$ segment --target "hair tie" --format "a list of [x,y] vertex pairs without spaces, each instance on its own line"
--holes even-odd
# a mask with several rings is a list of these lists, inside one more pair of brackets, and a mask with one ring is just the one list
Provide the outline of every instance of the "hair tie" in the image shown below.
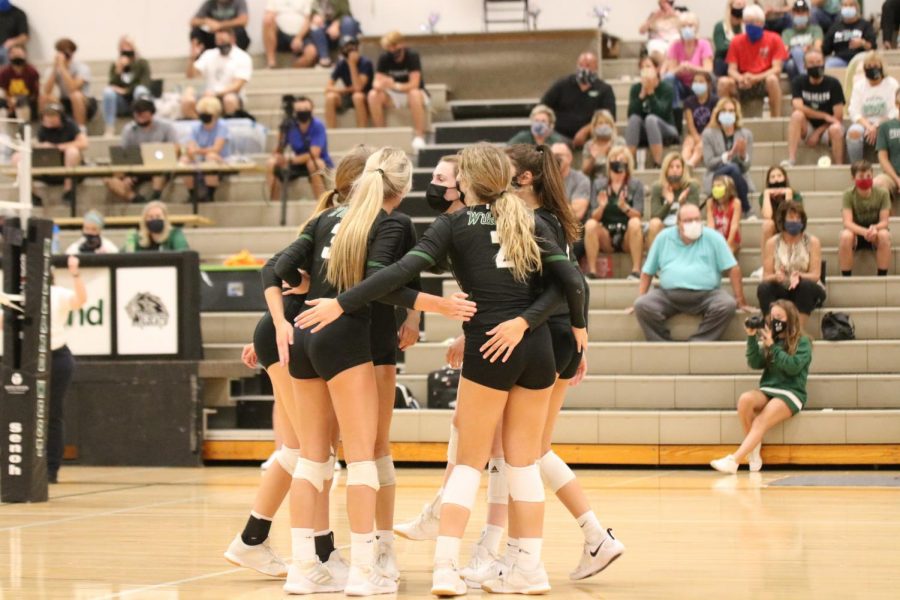
[[382,177],[384,176],[384,172],[381,168],[377,168],[376,167],[375,172],[379,173]]

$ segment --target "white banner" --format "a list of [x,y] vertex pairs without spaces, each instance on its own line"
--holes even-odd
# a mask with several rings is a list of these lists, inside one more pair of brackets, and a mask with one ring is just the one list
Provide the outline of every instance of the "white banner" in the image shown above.
[[[75,356],[108,355],[112,354],[112,331],[111,282],[110,269],[106,267],[80,268],[81,278],[85,285],[87,294],[87,302],[80,310],[71,312],[67,323],[66,332],[67,345]],[[56,268],[54,276],[57,285],[74,291],[74,281],[66,268]]]
[[146,267],[120,268],[116,270],[116,283],[117,349],[119,355],[162,355],[178,353],[178,302],[177,267]]

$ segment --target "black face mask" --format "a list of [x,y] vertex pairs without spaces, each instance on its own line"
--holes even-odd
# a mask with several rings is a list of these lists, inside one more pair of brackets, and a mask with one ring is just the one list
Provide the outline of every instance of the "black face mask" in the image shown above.
[[576,72],[576,79],[577,83],[584,85],[592,82],[596,76],[590,69],[582,68],[578,68]]
[[871,68],[867,68],[863,70],[867,79],[871,80],[882,79],[883,70],[879,67],[875,67]]
[[92,234],[82,234],[85,240],[81,246],[80,245],[80,250],[84,251],[87,250],[92,251],[98,249],[101,245],[101,236]]
[[202,123],[207,124],[211,123],[213,120],[213,115],[208,113],[201,113],[200,115],[199,113],[199,118]]
[[783,335],[786,331],[787,326],[787,322],[782,320],[776,319],[771,319],[771,328],[773,333],[773,337],[779,337]]
[[816,66],[808,67],[807,71],[810,78],[814,79],[818,79],[823,77],[824,73],[824,66],[818,65],[820,66]]
[[225,44],[221,44],[217,45],[218,48],[221,54],[221,55],[226,56],[229,54],[232,48],[232,44],[228,43],[223,43]]
[[731,8],[730,13],[733,18],[738,19],[742,19],[744,9],[740,8]]
[[786,182],[784,181],[780,181],[778,182],[773,182],[769,183],[768,187],[771,188],[785,188],[786,186]]
[[165,221],[162,219],[151,219],[146,221],[146,225],[148,230],[152,233],[157,234],[161,233],[165,227]]
[[681,175],[668,175],[666,178],[669,184],[674,185],[681,183],[682,177]]
[[129,59],[133,60],[136,56],[134,51],[121,51],[120,54],[123,57],[129,58]]
[[625,173],[627,170],[627,163],[618,161],[614,161],[609,163],[609,167],[612,172],[619,173]]
[[[451,189],[459,189],[432,183],[428,183],[425,194],[426,200],[430,208],[440,213],[444,213],[450,206],[453,203],[445,198],[446,192]],[[459,191],[459,201],[464,201],[464,194]]]
[[24,67],[26,64],[26,59],[22,58],[12,58],[10,61],[11,64],[16,67]]
[[301,123],[306,123],[310,121],[312,117],[312,111],[305,110],[303,111],[297,111],[295,114],[295,118]]

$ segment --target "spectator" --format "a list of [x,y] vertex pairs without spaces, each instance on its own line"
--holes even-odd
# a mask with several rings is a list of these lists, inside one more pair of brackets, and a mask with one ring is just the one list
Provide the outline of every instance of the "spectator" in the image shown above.
[[664,228],[676,225],[679,208],[686,204],[692,204],[699,207],[699,199],[700,189],[698,183],[692,179],[682,157],[676,152],[670,152],[663,161],[659,181],[651,186],[650,218],[647,237],[647,246],[651,248],[655,238]]
[[313,66],[316,62],[317,55],[315,46],[312,41],[311,30],[311,21],[314,0],[267,0],[263,23],[263,37],[267,68],[276,69],[276,52],[291,53],[295,56],[294,66],[304,68]]
[[743,127],[740,105],[731,98],[721,98],[717,104],[711,117],[709,125],[702,134],[702,148],[706,173],[704,177],[704,190],[710,190],[713,178],[717,175],[727,175],[732,179],[744,213],[749,213],[750,209],[748,194],[752,182],[748,176],[752,161],[753,143],[753,136],[750,130]]
[[840,19],[841,4],[841,0],[813,0],[813,21],[821,27],[824,32],[829,31],[833,24]]
[[597,205],[585,223],[584,234],[584,245],[586,261],[586,278],[597,279],[597,259],[599,252],[610,255],[614,252],[624,252],[630,254],[632,265],[628,280],[640,279],[640,268],[643,251],[643,238],[641,220],[644,204],[644,187],[640,180],[632,178],[633,166],[633,157],[625,146],[618,146],[610,150],[605,176],[599,175],[593,185],[593,189],[597,190]]
[[765,16],[765,26],[766,30],[774,32],[780,35],[791,26],[792,21],[791,16],[791,6],[789,0],[757,0],[757,3],[763,8]]
[[877,276],[886,276],[891,262],[891,237],[889,229],[889,223],[891,203],[889,193],[882,188],[873,187],[873,173],[871,164],[861,159],[850,166],[855,185],[844,192],[842,204],[843,231],[841,232],[839,246],[839,263],[842,276],[847,277],[851,276],[854,262],[854,250],[874,249],[876,254]]
[[320,66],[327,67],[331,65],[330,52],[332,47],[342,38],[347,36],[357,38],[362,34],[358,21],[353,17],[349,0],[317,0],[317,9],[313,17],[313,24],[311,35],[316,48]]
[[742,212],[740,200],[737,196],[736,189],[732,178],[726,175],[717,175],[713,180],[711,190],[711,197],[706,200],[707,227],[718,231],[725,239],[733,254],[737,256],[741,246],[741,237],[740,224]]
[[26,13],[16,6],[13,6],[9,0],[2,0],[0,3],[0,65],[5,65],[9,59],[8,53],[13,46],[25,46],[29,39],[29,27]]
[[[53,67],[47,72],[41,99],[41,106],[51,103],[60,102],[68,114],[73,117],[78,127],[85,128],[87,122],[94,118],[97,110],[97,100],[90,96],[90,87],[91,73],[90,69],[86,64],[74,59],[74,55],[77,50],[76,44],[70,39],[64,38],[57,41],[55,45],[56,53]],[[59,87],[58,96],[53,93],[55,87]]]
[[[267,164],[267,186],[272,200],[280,199],[280,186],[285,176],[291,181],[301,177],[307,177],[311,184],[314,197],[319,198],[325,191],[324,175],[326,167],[333,168],[333,163],[328,151],[327,137],[325,125],[318,119],[313,116],[313,101],[304,96],[296,97],[293,104],[293,119],[285,123],[279,137],[279,142]],[[284,153],[284,148],[289,145],[292,151],[289,167],[286,174],[284,170],[288,165],[288,159]]]
[[[121,145],[125,148],[140,148],[141,144],[156,143],[163,143],[178,144],[178,137],[175,128],[171,122],[154,117],[156,111],[154,102],[147,98],[138,98],[132,105],[132,111],[133,121],[126,125],[122,132]],[[147,200],[137,192],[138,187],[148,181],[152,181],[152,191],[151,200],[159,200],[167,181],[166,176],[162,175],[149,176],[143,175],[135,176],[120,175],[107,179],[105,182],[110,192],[117,197],[135,204],[144,204]]]
[[669,46],[679,38],[680,18],[674,6],[674,0],[658,0],[659,9],[651,13],[647,19],[640,27],[639,33],[648,37],[647,52],[650,56],[655,56],[658,61],[662,61],[667,53]]
[[637,149],[642,141],[646,141],[655,166],[661,163],[664,144],[678,142],[678,131],[675,125],[673,111],[674,90],[668,83],[660,80],[658,65],[651,57],[645,56],[639,60],[640,81],[632,85],[629,95],[628,113],[629,119],[625,135],[630,151],[636,156]]
[[747,4],[747,0],[732,0],[726,3],[726,12],[723,20],[716,23],[713,30],[714,58],[714,73],[718,78],[728,74],[728,66],[726,60],[730,44],[734,37],[744,32],[743,21],[743,11]]
[[557,120],[556,130],[564,136],[572,140],[576,148],[582,147],[590,136],[590,123],[595,112],[600,109],[605,109],[616,118],[616,100],[612,87],[597,77],[598,62],[595,54],[588,52],[578,56],[576,73],[560,78],[545,92],[540,102],[554,110]]
[[717,104],[718,99],[712,90],[712,78],[709,73],[697,73],[694,77],[692,83],[692,95],[687,98],[684,103],[684,116],[686,127],[682,149],[682,156],[690,167],[696,167],[702,159],[703,155],[702,135],[710,121],[714,109]]
[[426,111],[429,105],[429,99],[425,86],[419,54],[415,51],[408,48],[401,33],[392,31],[381,38],[381,45],[384,50],[378,60],[373,86],[368,95],[368,104],[374,127],[385,127],[385,108],[400,108],[409,107],[412,115],[415,137],[411,146],[417,151],[425,146]]
[[810,22],[810,9],[808,0],[796,0],[792,8],[793,26],[782,32],[782,38],[787,49],[789,57],[785,63],[784,69],[788,76],[792,80],[799,75],[805,75],[806,71],[804,59],[806,52],[812,49],[822,50],[824,34],[822,29],[819,25]]
[[[187,145],[185,154],[181,160],[182,164],[188,165],[203,162],[223,162],[230,154],[230,134],[227,126],[221,119],[222,105],[216,97],[204,97],[196,104],[199,115],[200,123],[194,126],[190,140]],[[204,197],[197,197],[196,201],[205,202],[212,202],[219,183],[219,176],[214,174],[208,174],[203,177],[208,194]],[[183,179],[188,190],[191,203],[195,200],[195,175],[188,175]]]
[[675,95],[675,108],[681,108],[685,99],[693,95],[692,85],[696,75],[707,74],[711,75],[713,71],[713,52],[709,41],[704,39],[698,39],[699,31],[699,21],[696,15],[690,12],[683,12],[681,16],[681,38],[670,45],[665,63],[662,70],[663,80],[672,85]]
[[166,205],[160,201],[151,201],[143,208],[139,229],[131,231],[125,241],[124,252],[167,251],[180,251],[189,250],[189,246],[181,228],[172,226]]
[[590,180],[581,172],[572,168],[573,158],[571,147],[566,142],[560,142],[552,145],[551,150],[559,165],[561,175],[563,179],[567,199],[580,222],[587,211],[590,201]]
[[882,6],[881,27],[884,49],[895,49],[897,46],[898,28],[900,28],[900,0],[885,0]]
[[[766,175],[766,187],[759,197],[762,221],[761,230],[761,250],[765,252],[765,243],[777,232],[776,223],[776,218],[782,205],[786,202],[793,202],[797,204],[802,204],[803,200],[801,193],[790,186],[787,173],[781,166],[771,166]],[[750,276],[753,277],[760,277],[764,271],[762,266]]]
[[202,52],[215,48],[219,43],[216,34],[223,30],[231,30],[238,47],[242,50],[246,51],[250,44],[250,39],[246,31],[246,27],[249,21],[249,15],[246,0],[205,0],[190,22],[191,29],[190,33],[191,55],[195,61]]
[[102,235],[104,224],[104,218],[97,210],[90,210],[83,216],[82,237],[70,245],[66,250],[66,254],[70,255],[77,254],[109,254],[119,252],[118,247],[111,241]]
[[138,57],[133,39],[124,35],[119,41],[119,58],[111,64],[109,72],[109,86],[105,88],[103,95],[104,116],[106,125],[105,137],[110,137],[114,136],[115,122],[118,116],[125,116],[129,114],[133,101],[137,98],[150,97],[151,71],[148,61]]
[[507,142],[508,145],[521,144],[546,145],[552,145],[558,143],[566,143],[568,140],[555,131],[556,117],[554,111],[545,105],[539,103],[531,111],[530,116],[531,124],[529,129],[518,132]]
[[784,44],[780,36],[763,28],[764,16],[763,9],[755,5],[749,5],[743,12],[746,33],[735,36],[729,48],[726,58],[728,65],[728,76],[720,78],[718,84],[718,94],[720,98],[740,96],[741,100],[757,97],[768,97],[772,117],[780,117],[782,95],[779,78],[783,61],[787,56]]
[[28,122],[38,115],[38,104],[40,89],[38,72],[28,61],[25,47],[21,45],[14,45],[8,49],[9,64],[0,70],[0,109],[7,111],[6,115],[12,118],[18,118]]
[[[690,337],[690,341],[718,341],[735,315],[735,309],[747,310],[743,292],[740,268],[724,239],[718,232],[704,227],[699,207],[692,205],[684,205],[678,210],[677,225],[661,233],[657,241],[650,249],[641,274],[639,294],[632,309],[648,341],[672,341],[666,321],[677,313],[702,314],[702,320],[696,332]],[[729,271],[734,298],[721,289],[722,271]],[[659,275],[660,286],[651,290],[652,278]]]
[[790,167],[796,164],[796,154],[801,139],[805,139],[808,147],[815,147],[819,142],[831,144],[832,163],[838,164],[842,163],[844,138],[843,126],[844,106],[845,101],[842,86],[837,79],[824,74],[824,61],[821,51],[811,49],[805,56],[807,75],[801,75],[792,81],[792,113],[788,131],[788,159],[780,164],[784,167]]
[[[341,40],[340,49],[341,57],[332,72],[325,93],[325,121],[328,128],[337,128],[336,116],[351,108],[355,110],[357,128],[365,128],[368,123],[368,117],[367,96],[371,90],[374,77],[374,64],[359,52],[359,41],[354,37],[347,36]],[[335,86],[338,81],[342,82],[342,87]]]
[[[900,189],[900,115],[881,123],[878,128],[876,148],[880,165],[882,169],[882,173],[875,178],[875,186],[880,187],[888,191],[893,199],[897,197]],[[895,106],[900,112],[900,89],[895,95]]]
[[748,366],[753,369],[763,369],[758,389],[742,393],[738,401],[738,413],[746,436],[736,452],[710,462],[711,466],[722,473],[735,474],[744,458],[748,458],[750,471],[757,472],[762,468],[761,447],[763,438],[767,431],[801,411],[807,400],[807,378],[812,356],[812,343],[800,328],[797,309],[790,301],[780,300],[775,303],[763,330],[745,329],[747,336],[746,353]]
[[878,127],[881,123],[898,116],[898,112],[894,99],[899,86],[896,79],[885,75],[881,56],[874,50],[866,55],[863,64],[865,81],[855,81],[852,89],[849,110],[852,125],[848,128],[846,136],[848,159],[852,163],[862,159],[865,145],[874,147],[877,141]]
[[[188,66],[187,75],[190,79],[199,76],[205,78],[204,97],[216,97],[222,102],[225,114],[232,114],[238,111],[242,105],[243,89],[252,77],[253,67],[251,58],[243,49],[234,47],[234,32],[229,29],[219,29],[215,35],[217,47],[202,52],[197,59]],[[188,87],[182,99],[182,114],[187,118],[197,118],[197,97],[194,88]]]
[[592,179],[606,172],[607,157],[612,148],[619,146],[626,146],[626,139],[617,133],[617,128],[613,116],[603,108],[595,112],[591,122],[591,134],[588,142],[585,146],[582,157],[582,172]]
[[[34,145],[35,148],[55,148],[62,153],[64,167],[75,167],[81,165],[84,153],[88,146],[88,138],[73,121],[66,116],[62,106],[55,104],[48,104],[41,112],[41,122],[37,132],[37,141]],[[73,180],[69,177],[62,180],[64,192],[63,199],[67,202],[74,202],[75,197]],[[37,178],[50,185],[58,185],[60,179],[56,177]],[[12,162],[14,166],[18,166],[19,154],[12,156]]]
[[821,244],[818,238],[807,233],[807,216],[801,204],[786,201],[777,214],[779,234],[770,238],[764,243],[763,258],[763,278],[756,292],[763,315],[769,315],[772,304],[777,300],[788,300],[795,304],[799,312],[800,328],[804,329],[812,311],[824,303],[826,292],[821,280]]
[[862,19],[858,0],[842,0],[841,4],[840,19],[835,21],[825,36],[822,50],[827,57],[825,64],[826,68],[844,67],[848,65],[851,59],[858,54],[877,48],[877,41],[874,29],[869,21]]

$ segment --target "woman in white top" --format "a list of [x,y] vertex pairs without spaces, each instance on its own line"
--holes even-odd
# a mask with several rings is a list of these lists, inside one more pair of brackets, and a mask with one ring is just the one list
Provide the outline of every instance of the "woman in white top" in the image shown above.
[[105,222],[102,214],[95,210],[90,210],[83,216],[82,237],[70,245],[66,251],[66,255],[81,254],[103,254],[118,253],[119,249],[112,241],[102,236]]
[[852,124],[847,130],[846,137],[848,157],[851,163],[863,159],[865,145],[875,146],[878,126],[889,119],[897,118],[898,112],[895,102],[895,95],[898,89],[897,79],[885,75],[882,59],[878,52],[872,51],[865,56],[863,66],[864,77],[857,77],[853,83],[849,109],[849,113]]

